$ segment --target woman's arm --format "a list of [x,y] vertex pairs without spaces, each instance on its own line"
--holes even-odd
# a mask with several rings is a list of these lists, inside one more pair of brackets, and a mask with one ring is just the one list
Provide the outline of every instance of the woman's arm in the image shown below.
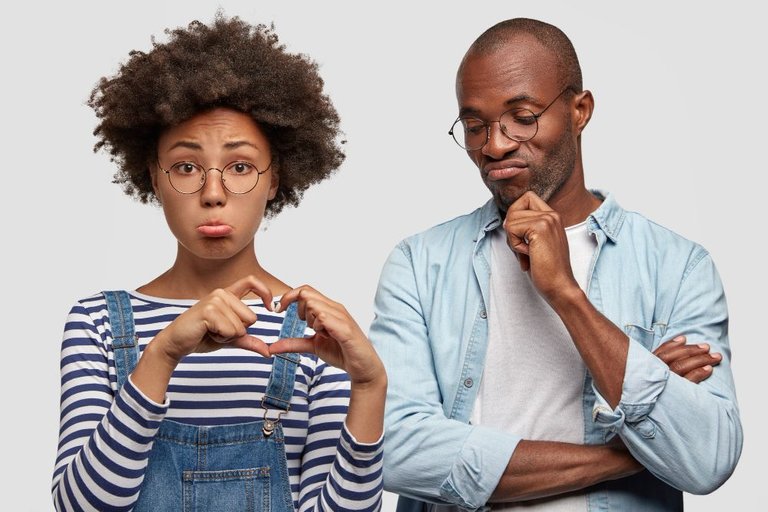
[[147,458],[156,432],[167,410],[168,403],[160,404],[148,399],[128,379],[119,393],[115,394],[110,384],[107,344],[95,325],[108,317],[104,301],[95,300],[81,302],[73,307],[66,322],[61,351],[61,408],[58,452],[54,470],[52,491],[55,508],[60,511],[85,510],[130,509],[136,501],[146,468]]
[[[284,293],[278,309],[285,309],[291,302],[298,302],[298,314],[316,333],[308,338],[283,339],[270,346],[270,353],[298,352],[313,353],[318,356],[318,367],[312,382],[309,399],[309,428],[302,464],[300,499],[300,510],[334,510],[343,509],[371,511],[380,509],[383,486],[382,470],[383,416],[387,382],[384,367],[368,339],[343,306],[330,300],[307,285]],[[346,396],[350,396],[347,410]],[[346,375],[338,369],[346,370]]]

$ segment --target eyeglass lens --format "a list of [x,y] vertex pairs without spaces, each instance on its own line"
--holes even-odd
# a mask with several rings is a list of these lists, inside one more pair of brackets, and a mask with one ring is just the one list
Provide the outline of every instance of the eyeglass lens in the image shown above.
[[205,169],[200,165],[190,162],[179,162],[173,165],[167,172],[171,184],[178,192],[189,194],[194,193],[202,189],[210,171],[220,171],[222,179],[223,186],[232,193],[239,194],[247,193],[257,185],[260,176],[264,171],[259,171],[256,166],[246,161],[237,161],[229,164],[221,170],[216,168]]
[[[537,117],[531,110],[521,108],[504,111],[499,120],[500,128],[507,137],[518,142],[523,142],[529,140],[535,136],[538,128]],[[484,146],[489,136],[490,125],[480,118],[459,118],[452,127],[451,132],[458,145],[467,150],[476,150]]]

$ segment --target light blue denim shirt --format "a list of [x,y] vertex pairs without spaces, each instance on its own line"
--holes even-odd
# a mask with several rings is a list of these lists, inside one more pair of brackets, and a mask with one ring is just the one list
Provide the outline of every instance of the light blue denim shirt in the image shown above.
[[[587,293],[593,305],[628,335],[630,342],[621,401],[613,411],[597,392],[588,374],[584,383],[585,444],[602,444],[617,434],[647,470],[628,478],[606,482],[587,489],[589,506],[591,511],[665,511],[682,509],[682,491],[699,494],[712,492],[730,476],[740,456],[743,438],[731,370],[727,307],[722,285],[710,255],[701,247],[635,213],[624,211],[611,196],[595,192],[604,202],[588,219],[588,227],[598,244],[590,272]],[[370,336],[387,369],[389,381],[386,412],[385,489],[402,495],[397,510],[421,510],[421,501],[454,505],[471,510],[482,509],[499,481],[520,438],[469,422],[483,370],[488,340],[487,311],[490,275],[490,232],[501,225],[500,215],[492,200],[479,209],[402,241],[391,253],[381,274]],[[697,385],[671,372],[651,351],[677,334],[686,334],[689,343],[707,343],[724,357],[709,378]],[[510,372],[526,361],[508,361]]]

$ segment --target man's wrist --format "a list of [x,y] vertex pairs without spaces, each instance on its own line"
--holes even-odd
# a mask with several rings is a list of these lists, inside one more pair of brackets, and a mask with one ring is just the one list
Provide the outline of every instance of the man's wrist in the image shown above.
[[557,314],[562,317],[569,312],[578,309],[591,305],[587,296],[583,290],[575,283],[571,286],[562,288],[555,294],[547,298],[550,305]]

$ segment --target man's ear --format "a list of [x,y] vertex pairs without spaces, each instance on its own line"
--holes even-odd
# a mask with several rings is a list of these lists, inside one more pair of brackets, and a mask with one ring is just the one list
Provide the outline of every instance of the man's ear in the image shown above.
[[575,100],[573,121],[577,136],[579,136],[591,119],[594,108],[594,98],[589,90],[585,90],[578,94],[577,92]]

